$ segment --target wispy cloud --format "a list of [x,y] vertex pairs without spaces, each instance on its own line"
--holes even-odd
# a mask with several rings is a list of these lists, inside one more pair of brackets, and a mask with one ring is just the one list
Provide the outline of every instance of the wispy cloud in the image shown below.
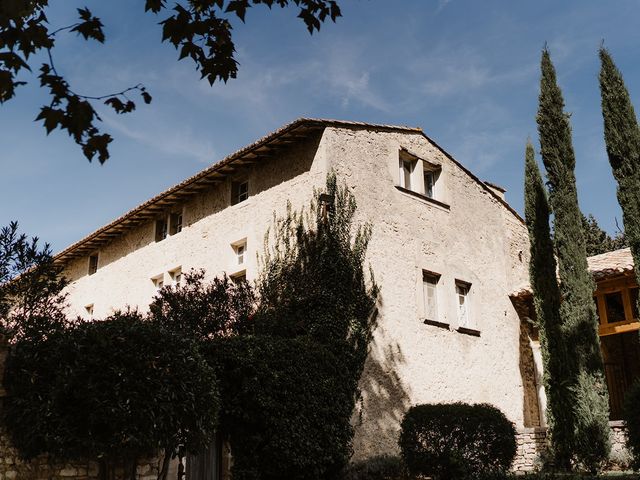
[[444,9],[452,0],[438,0],[438,6],[436,10],[436,13],[438,13]]
[[322,98],[335,101],[343,108],[362,106],[385,112],[391,111],[391,107],[382,94],[370,83],[374,69],[368,60],[363,43],[342,41],[338,38],[333,41],[318,45],[313,55],[306,55],[302,58],[290,55],[286,61],[274,63],[273,59],[256,57],[240,52],[239,59],[242,66],[237,79],[232,80],[225,84],[215,84],[212,88],[207,82],[201,82],[195,91],[184,91],[185,76],[194,74],[178,67],[171,68],[168,74],[168,79],[178,94],[188,96],[194,101],[202,103],[202,98],[214,97],[219,100],[235,103],[237,107],[251,109],[258,114],[266,115],[290,106],[300,107]]
[[458,96],[465,95],[473,91],[517,83],[530,79],[537,69],[537,64],[533,62],[527,63],[517,63],[506,69],[502,68],[491,58],[479,48],[464,47],[452,52],[450,47],[438,46],[432,51],[417,57],[407,68],[416,82],[416,88],[423,93],[436,98],[445,97],[453,95]]
[[166,154],[192,158],[199,162],[207,164],[213,162],[216,158],[216,152],[210,141],[195,134],[189,127],[179,127],[173,122],[146,122],[145,128],[126,125],[112,114],[101,114],[104,122],[108,127],[129,138],[146,146]]

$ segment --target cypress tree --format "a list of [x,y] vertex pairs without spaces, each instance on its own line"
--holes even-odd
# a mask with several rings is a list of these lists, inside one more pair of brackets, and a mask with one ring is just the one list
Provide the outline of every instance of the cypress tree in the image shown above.
[[571,375],[570,365],[564,360],[568,357],[567,346],[564,342],[560,314],[560,292],[556,277],[556,263],[549,224],[550,210],[545,189],[539,169],[534,157],[534,149],[529,141],[526,146],[525,167],[525,218],[529,234],[531,259],[529,267],[530,281],[532,288],[543,359],[544,371],[544,384],[547,397],[547,418],[551,441],[551,449],[555,465],[564,470],[570,469],[574,441],[573,436],[576,423],[574,417],[575,391],[569,387]]
[[569,117],[564,111],[564,102],[561,91],[557,84],[555,71],[546,47],[542,53],[540,94],[537,118],[542,157],[547,173],[550,205],[554,214],[554,247],[558,261],[561,299],[560,312],[564,342],[572,349],[563,360],[571,370],[571,388],[575,389],[574,417],[576,421],[574,451],[575,459],[590,470],[595,470],[607,459],[610,451],[608,416],[608,394],[604,376],[598,332],[598,322],[593,299],[594,283],[588,271],[584,236],[582,228],[582,216],[578,204],[575,176],[575,157],[572,144]]
[[[632,103],[621,74],[615,65],[607,49],[601,48],[599,52],[601,63],[601,68],[599,76],[604,124],[604,133],[608,157],[613,173],[618,185],[617,193],[618,201],[622,209],[625,235],[633,257],[634,265],[640,266],[640,132]],[[640,284],[640,269],[636,267],[636,277]]]

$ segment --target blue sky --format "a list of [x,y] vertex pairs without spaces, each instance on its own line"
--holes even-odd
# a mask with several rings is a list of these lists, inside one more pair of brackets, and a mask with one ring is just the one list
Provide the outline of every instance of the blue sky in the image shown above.
[[622,71],[633,99],[640,103],[640,29],[636,28],[640,10],[639,0],[514,1],[510,0],[341,0],[343,17],[310,37],[294,9],[254,7],[247,13],[246,25],[236,21],[234,33],[240,66],[238,78],[211,87],[196,73],[190,60],[177,61],[177,53],[170,44],[160,44],[159,18],[143,13],[143,0],[76,1],[53,2],[48,18],[55,27],[74,22],[76,7],[87,5],[105,23],[106,45],[86,42],[72,34],[61,35],[56,52],[56,64],[77,91],[93,95],[110,93],[142,81],[154,98],[153,103],[123,117],[103,109],[104,129],[115,137],[107,164],[89,163],[66,134],[55,131],[48,138],[40,124],[32,122],[47,97],[39,90],[35,76],[24,76],[32,84],[20,88],[17,98],[0,107],[1,173],[0,226],[17,219],[23,231],[49,241],[56,252],[174,184],[285,123],[302,116],[332,118],[418,126],[478,176],[507,187],[507,200],[522,213],[523,154],[527,136],[538,146],[535,119],[537,104],[540,51],[547,41],[572,120],[577,161],[577,178],[582,211],[594,214],[605,229],[615,232],[615,219],[621,217],[604,148],[597,77],[599,64],[596,52],[603,38]]

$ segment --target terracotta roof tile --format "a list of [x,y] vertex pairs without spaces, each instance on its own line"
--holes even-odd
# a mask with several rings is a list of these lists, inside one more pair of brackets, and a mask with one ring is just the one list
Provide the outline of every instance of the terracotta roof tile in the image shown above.
[[[588,270],[596,281],[602,280],[632,272],[634,267],[633,260],[629,247],[593,256],[588,258]],[[517,297],[528,296],[532,294],[531,285],[528,283],[519,287],[509,294],[512,297]]]

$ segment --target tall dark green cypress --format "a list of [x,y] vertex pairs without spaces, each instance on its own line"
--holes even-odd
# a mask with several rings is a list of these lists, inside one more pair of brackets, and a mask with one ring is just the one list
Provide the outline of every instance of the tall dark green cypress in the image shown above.
[[564,360],[571,371],[571,388],[575,389],[576,402],[574,406],[575,430],[574,454],[576,461],[590,470],[595,470],[608,458],[610,447],[608,419],[608,395],[604,374],[598,331],[598,322],[593,299],[594,283],[588,271],[584,235],[582,229],[582,216],[578,204],[575,176],[575,157],[572,144],[569,116],[564,112],[564,102],[561,91],[557,84],[555,71],[546,47],[542,52],[540,93],[537,119],[542,158],[547,172],[547,183],[549,190],[549,200],[554,217],[554,247],[558,261],[561,299],[560,312],[564,340],[571,349]]
[[571,384],[571,373],[570,364],[564,360],[569,356],[564,339],[560,314],[561,297],[556,275],[556,263],[550,229],[550,210],[545,187],[535,158],[533,146],[529,141],[526,146],[524,191],[525,195],[525,218],[529,234],[531,258],[529,268],[530,281],[533,292],[535,309],[539,330],[544,369],[544,384],[547,397],[547,419],[551,440],[551,448],[555,465],[564,470],[570,469],[573,453],[575,422],[573,406],[576,402],[574,389],[568,388]]
[[618,184],[617,195],[619,203],[622,209],[625,234],[628,243],[636,266],[636,277],[640,284],[640,132],[635,112],[621,74],[615,65],[609,53],[605,48],[601,48],[599,54],[601,62],[601,68],[599,77],[600,83],[605,142],[610,164],[615,178]]

